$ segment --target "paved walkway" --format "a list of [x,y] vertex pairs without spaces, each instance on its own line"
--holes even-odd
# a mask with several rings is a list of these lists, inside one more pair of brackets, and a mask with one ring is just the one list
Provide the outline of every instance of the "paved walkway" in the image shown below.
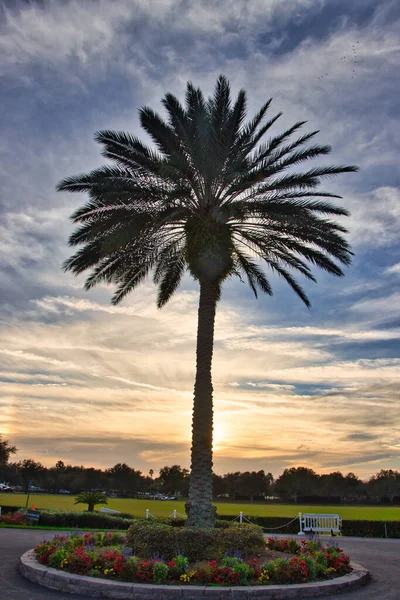
[[[368,568],[372,575],[372,582],[365,587],[355,591],[341,594],[337,596],[338,600],[400,600],[400,540],[367,539],[355,538],[340,538],[340,543],[343,548],[357,562]],[[30,582],[21,577],[17,571],[18,557],[44,539],[50,539],[54,536],[54,532],[28,530],[0,529],[0,600],[87,600],[87,596],[62,593],[46,589]]]

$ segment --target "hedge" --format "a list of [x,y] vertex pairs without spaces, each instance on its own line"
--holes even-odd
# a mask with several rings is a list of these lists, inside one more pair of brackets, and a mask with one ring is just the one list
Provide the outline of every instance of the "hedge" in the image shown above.
[[[117,529],[126,530],[132,522],[132,518],[130,519],[98,512],[82,512],[53,510],[39,511],[41,516],[38,524],[42,526],[67,527],[111,529]],[[25,508],[19,511],[25,513]]]
[[1,509],[1,513],[4,514],[8,514],[16,512],[21,511],[21,507],[17,506],[2,506]]
[[265,541],[262,529],[254,525],[236,524],[226,527],[211,529],[196,527],[175,527],[160,523],[142,520],[135,520],[129,528],[127,535],[128,544],[132,547],[134,553],[145,558],[151,558],[157,555],[166,559],[171,559],[178,554],[183,554],[191,561],[195,561],[207,559],[216,559],[231,551],[239,551],[246,555],[260,552],[265,549]]
[[[387,532],[387,537],[392,538],[400,538],[400,521],[390,521],[386,522],[380,521],[354,520],[345,520],[342,524],[342,532],[344,536],[365,537],[375,537],[382,538],[386,537],[386,533]],[[386,526],[386,531],[385,533],[385,524]]]
[[[342,533],[344,536],[365,537],[373,537],[382,538],[386,537],[385,528],[386,523],[387,538],[400,538],[400,521],[389,521],[385,522],[381,521],[355,520],[343,520],[342,525]],[[260,517],[252,516],[249,520],[253,523],[258,525],[263,528],[265,533],[273,535],[276,534],[297,534],[299,531],[299,520],[297,519],[285,527],[290,520],[289,518],[279,517]],[[219,520],[231,521],[233,516],[225,515],[218,515]]]
[[[115,529],[127,530],[135,518],[126,513],[115,516],[98,512],[82,512],[55,510],[42,510],[39,524],[46,526]],[[344,536],[386,538],[385,527],[389,538],[400,538],[400,521],[387,521],[349,520],[344,520],[342,526],[342,532]],[[283,517],[250,517],[251,522],[262,527],[267,534],[297,534],[299,530],[299,522],[297,518],[289,525],[285,526],[290,519]],[[171,519],[167,518],[159,518],[154,522],[175,527],[181,527],[186,523],[184,518]],[[216,524],[217,528],[229,527],[233,517],[229,515],[219,515]],[[18,511],[24,513],[25,509],[14,506],[2,506],[2,513],[7,514]],[[135,519],[135,521],[143,521],[143,519]]]
[[[289,526],[283,527],[292,519],[283,517],[263,517],[251,516],[249,519],[252,523],[261,527],[266,530],[266,533],[293,534],[297,534],[299,530],[299,520],[297,519],[293,521]],[[233,517],[230,515],[218,515],[218,520],[223,521],[232,521]],[[279,528],[277,527],[281,528],[276,530],[273,528]],[[271,529],[271,532],[268,530]]]

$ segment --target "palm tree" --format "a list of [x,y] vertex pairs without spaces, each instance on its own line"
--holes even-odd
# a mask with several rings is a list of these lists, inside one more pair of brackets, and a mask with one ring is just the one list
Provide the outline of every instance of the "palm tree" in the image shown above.
[[88,505],[88,511],[93,512],[95,505],[100,504],[108,504],[107,498],[104,493],[96,492],[81,492],[76,496],[74,504],[78,504],[82,503]]
[[347,230],[330,219],[331,215],[348,215],[347,211],[328,200],[339,196],[317,190],[322,178],[357,170],[356,166],[318,166],[301,173],[290,170],[298,164],[329,153],[330,145],[316,145],[300,148],[319,132],[315,131],[288,141],[306,122],[299,121],[281,134],[262,142],[263,137],[282,114],[263,121],[272,99],[267,101],[253,119],[246,123],[246,94],[242,89],[233,103],[228,80],[220,75],[213,96],[206,100],[200,90],[188,82],[184,107],[170,92],[161,100],[169,116],[166,121],[149,107],[139,109],[141,127],[151,136],[155,146],[151,148],[129,133],[104,130],[96,133],[95,138],[103,147],[102,155],[113,162],[89,173],[66,178],[58,186],[59,191],[88,192],[89,200],[71,216],[73,222],[81,224],[69,239],[70,246],[83,245],[64,265],[64,269],[77,274],[90,270],[85,286],[87,291],[100,282],[117,284],[112,303],[117,304],[151,273],[158,288],[158,308],[164,306],[177,289],[186,269],[200,286],[193,412],[190,487],[187,509],[189,525],[213,526],[216,511],[212,504],[212,461],[213,393],[211,373],[216,307],[221,295],[222,283],[228,278],[244,274],[256,297],[258,290],[272,296],[271,285],[260,265],[261,261],[285,280],[306,305],[310,306],[307,295],[292,274],[297,271],[313,282],[315,278],[307,262],[337,276],[342,276],[343,272],[336,262],[349,266],[352,252],[343,235]]

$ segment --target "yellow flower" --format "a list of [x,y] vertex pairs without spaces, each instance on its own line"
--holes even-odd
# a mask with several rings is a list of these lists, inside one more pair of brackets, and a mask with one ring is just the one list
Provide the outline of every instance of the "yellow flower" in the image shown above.
[[267,570],[263,570],[261,573],[259,578],[258,579],[260,583],[267,583],[269,579],[269,575]]

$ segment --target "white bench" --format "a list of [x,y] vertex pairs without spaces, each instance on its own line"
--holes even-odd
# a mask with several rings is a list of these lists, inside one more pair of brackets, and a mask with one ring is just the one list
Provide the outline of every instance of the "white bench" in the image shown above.
[[101,509],[100,507],[100,512],[112,515],[117,515],[121,514],[121,512],[116,510],[102,507]]
[[299,513],[300,528],[299,535],[304,535],[308,533],[324,533],[337,534],[341,532],[341,528],[342,520],[338,514],[305,514]]

